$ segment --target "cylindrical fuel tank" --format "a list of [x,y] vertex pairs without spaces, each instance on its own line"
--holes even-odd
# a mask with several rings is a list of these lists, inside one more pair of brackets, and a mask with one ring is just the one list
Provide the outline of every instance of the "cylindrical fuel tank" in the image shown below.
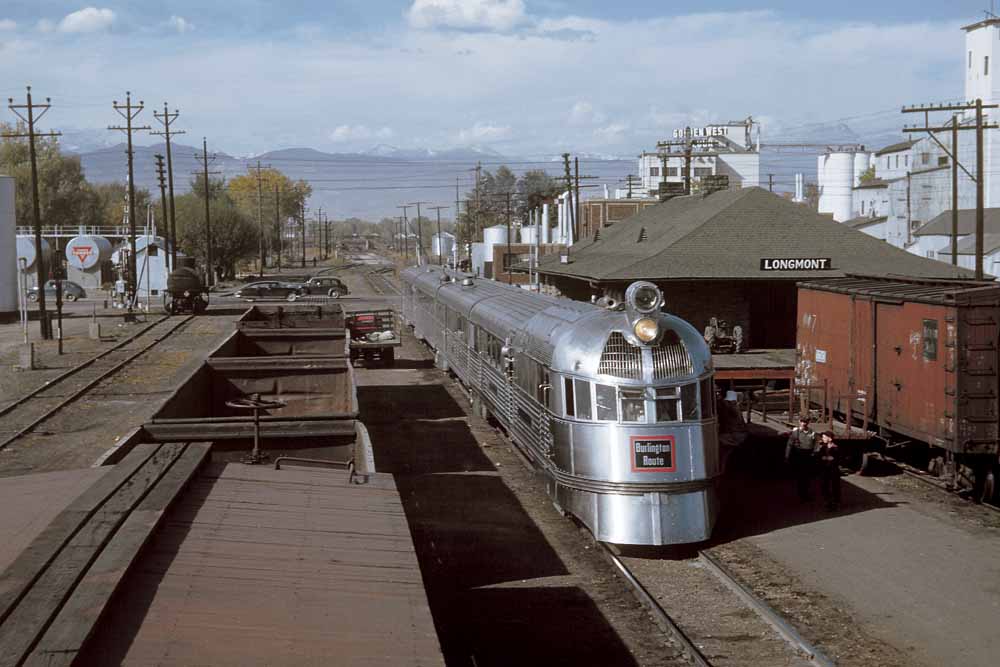
[[455,237],[447,232],[443,232],[440,236],[438,234],[434,234],[432,238],[432,254],[436,256],[451,256],[455,242]]
[[534,244],[537,242],[538,234],[538,227],[534,225],[526,225],[521,227],[520,232],[520,242],[523,244]]
[[102,263],[110,259],[112,251],[111,243],[105,238],[100,236],[84,235],[72,238],[65,247],[65,254],[69,266],[83,271],[99,270]]
[[[23,269],[29,271],[34,271],[36,262],[38,255],[33,237],[27,236],[18,236],[16,240],[17,256],[17,265]],[[47,240],[42,239],[41,243],[42,253],[45,258],[51,261],[51,248]],[[25,262],[22,264],[22,258]]]
[[172,294],[182,294],[186,291],[192,295],[199,294],[203,291],[203,284],[201,278],[196,269],[189,267],[180,267],[170,273],[167,279],[167,291]]

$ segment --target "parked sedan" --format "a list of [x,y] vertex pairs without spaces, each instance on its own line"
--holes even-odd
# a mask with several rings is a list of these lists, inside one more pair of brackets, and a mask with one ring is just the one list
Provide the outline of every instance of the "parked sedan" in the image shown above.
[[[76,283],[65,280],[62,281],[63,299],[68,302],[73,302],[79,299],[86,298],[87,294],[83,287]],[[50,280],[45,283],[45,294],[46,300],[54,302],[56,295],[56,281]],[[38,287],[33,287],[28,290],[27,297],[29,301],[36,302],[38,299]]]
[[325,294],[333,298],[337,298],[341,296],[347,295],[349,291],[345,283],[336,277],[328,276],[313,276],[302,285],[308,294]]
[[284,299],[288,301],[294,301],[307,292],[301,284],[275,281],[262,281],[245,285],[234,293],[235,297],[250,301],[258,299]]

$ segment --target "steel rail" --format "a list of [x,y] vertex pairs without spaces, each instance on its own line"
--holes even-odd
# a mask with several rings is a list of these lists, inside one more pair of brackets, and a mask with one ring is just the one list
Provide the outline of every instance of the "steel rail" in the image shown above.
[[803,652],[812,664],[818,667],[835,667],[835,663],[816,647],[801,636],[780,614],[743,584],[726,568],[706,551],[700,550],[698,554],[701,561],[732,591],[745,602],[787,642],[793,647]]
[[977,502],[971,498],[966,498],[957,490],[948,486],[946,482],[935,479],[929,476],[929,474],[905,462],[884,454],[878,453],[883,459],[895,465],[906,475],[944,493],[966,501],[968,503],[986,508],[993,512],[1000,513],[1000,507],[990,502]]
[[624,563],[611,550],[607,545],[601,542],[596,542],[602,552],[611,562],[632,590],[637,599],[646,607],[653,617],[655,622],[679,644],[696,667],[712,667],[709,661],[700,650],[632,573]]
[[5,415],[39,393],[54,386],[60,382],[91,365],[102,358],[123,347],[170,317],[164,316],[141,329],[112,347],[85,361],[71,368],[59,375],[47,381],[40,386],[6,406],[0,410],[0,417]]
[[[29,424],[12,435],[0,444],[0,450],[2,450],[31,431],[37,426],[51,417],[63,408],[75,401],[90,389],[134,360],[171,335],[183,325],[193,319],[194,315],[189,315],[171,327],[167,332],[156,338],[150,343],[111,367],[45,412]],[[145,332],[169,318],[164,318],[146,328]]]

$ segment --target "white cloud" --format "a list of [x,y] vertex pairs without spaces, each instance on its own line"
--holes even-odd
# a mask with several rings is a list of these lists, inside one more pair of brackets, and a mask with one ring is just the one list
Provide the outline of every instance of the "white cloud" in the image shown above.
[[513,134],[511,126],[499,126],[488,123],[477,122],[471,128],[463,129],[459,131],[456,138],[458,143],[462,144],[473,143],[487,143],[499,141],[509,138]]
[[394,133],[392,129],[388,127],[383,127],[379,129],[374,129],[364,125],[345,125],[337,126],[327,137],[335,143],[339,143],[375,139],[387,139],[392,137]]
[[182,34],[194,30],[195,26],[191,22],[180,16],[172,15],[166,22],[167,27],[176,31],[177,32]]
[[40,19],[37,24],[37,28],[40,32],[47,33],[54,31],[56,28],[55,24],[51,21],[47,19]]
[[523,0],[415,0],[406,15],[411,26],[420,29],[444,28],[503,31],[509,30],[526,20]]
[[571,125],[577,126],[603,123],[606,118],[604,114],[594,109],[593,105],[587,101],[579,101],[574,104],[569,114],[568,121]]
[[628,131],[630,126],[626,123],[620,122],[614,122],[606,126],[594,130],[594,135],[597,140],[606,143],[613,143],[620,142]]
[[59,24],[58,31],[68,33],[83,33],[94,32],[106,29],[112,25],[116,18],[115,12],[110,9],[104,8],[88,7],[66,15]]
[[0,19],[0,30],[12,30],[16,29],[17,25],[15,21],[7,19]]

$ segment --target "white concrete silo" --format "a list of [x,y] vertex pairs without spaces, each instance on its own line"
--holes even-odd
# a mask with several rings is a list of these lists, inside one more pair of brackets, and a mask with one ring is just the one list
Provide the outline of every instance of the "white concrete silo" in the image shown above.
[[17,286],[18,286],[15,213],[15,181],[13,177],[5,176],[0,176],[0,268],[0,315],[0,320],[13,313],[17,312],[18,306]]
[[493,266],[495,246],[500,245],[506,245],[508,240],[507,229],[504,225],[497,225],[483,229],[483,250],[485,257],[485,264],[484,277],[492,278],[496,275],[496,270]]
[[835,221],[842,222],[851,219],[853,200],[852,188],[854,184],[855,168],[854,152],[843,152],[837,151],[818,156],[817,177],[820,196],[818,209],[820,213],[832,214]]

